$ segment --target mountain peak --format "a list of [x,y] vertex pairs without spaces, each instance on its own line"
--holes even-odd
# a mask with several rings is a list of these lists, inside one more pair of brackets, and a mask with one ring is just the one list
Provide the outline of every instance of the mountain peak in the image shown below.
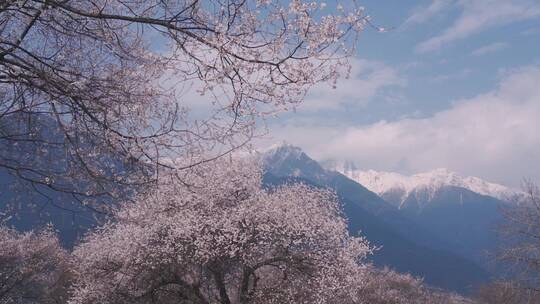
[[509,200],[519,194],[519,191],[507,187],[499,184],[488,182],[480,178],[471,176],[465,177],[458,174],[446,168],[439,168],[426,172],[409,175],[404,175],[399,173],[370,170],[345,170],[343,166],[338,165],[331,168],[358,182],[377,194],[381,195],[390,191],[398,191],[403,193],[403,198],[407,197],[411,192],[421,190],[427,191],[433,193],[445,186],[451,186],[464,188],[482,195],[491,196],[501,200]]
[[290,157],[299,158],[303,153],[302,149],[299,147],[293,145],[285,141],[282,141],[282,142],[274,144],[265,149],[261,150],[261,152],[264,156],[266,158],[272,156],[279,155],[284,158]]
[[307,176],[320,178],[325,175],[325,171],[319,164],[304,153],[301,148],[290,144],[286,142],[282,142],[262,151],[261,155],[262,157],[263,163],[267,172],[280,176],[308,177]]

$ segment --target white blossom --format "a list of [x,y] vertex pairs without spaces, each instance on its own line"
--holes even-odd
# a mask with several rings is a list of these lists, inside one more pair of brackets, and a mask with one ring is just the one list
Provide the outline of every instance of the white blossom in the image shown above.
[[262,174],[256,165],[247,161],[218,161],[202,165],[189,174],[189,186],[171,179],[152,194],[138,198],[134,204],[124,206],[116,215],[115,220],[87,237],[74,253],[77,261],[78,275],[71,303],[316,303],[333,303],[336,299],[354,297],[354,289],[360,282],[364,268],[362,261],[371,251],[366,239],[348,236],[346,221],[341,216],[335,195],[328,190],[316,189],[300,184],[281,186],[265,190],[261,184]]
[[70,272],[70,259],[68,254],[61,246],[57,237],[50,227],[38,232],[19,232],[4,226],[0,226],[0,303],[7,304],[26,303],[24,304],[42,303],[46,304],[63,303],[67,300],[67,290],[69,286]]

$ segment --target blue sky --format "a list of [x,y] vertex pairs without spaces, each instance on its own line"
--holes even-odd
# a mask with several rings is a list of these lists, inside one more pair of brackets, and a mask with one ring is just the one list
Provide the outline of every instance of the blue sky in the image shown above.
[[464,175],[472,175],[516,187],[524,177],[540,180],[540,0],[429,0],[425,1],[381,0],[360,1],[376,24],[392,29],[384,34],[367,29],[358,43],[358,57],[353,60],[353,77],[338,84],[336,91],[324,86],[315,88],[295,113],[284,114],[277,120],[269,121],[270,134],[264,142],[286,141],[298,145],[318,159],[345,159],[355,161],[361,168],[412,173],[444,167]]

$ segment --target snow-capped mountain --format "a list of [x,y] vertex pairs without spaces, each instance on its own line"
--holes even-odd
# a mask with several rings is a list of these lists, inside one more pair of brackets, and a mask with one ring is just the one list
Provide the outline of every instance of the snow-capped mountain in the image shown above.
[[384,195],[390,193],[401,196],[401,203],[412,193],[421,192],[429,198],[434,196],[436,192],[443,187],[450,186],[463,188],[479,194],[493,197],[505,201],[511,200],[517,195],[519,195],[519,191],[499,184],[488,182],[477,177],[464,177],[456,173],[443,168],[424,173],[420,173],[408,176],[397,173],[370,170],[364,171],[357,169],[354,164],[350,162],[346,162],[338,164],[334,163],[327,163],[327,168],[335,170],[341,173],[363,185],[370,190],[380,195]]
[[261,151],[262,162],[266,169],[271,173],[275,173],[275,171],[279,171],[281,175],[285,175],[293,177],[304,178],[308,177],[316,180],[319,182],[325,178],[326,172],[317,162],[307,156],[300,148],[284,142],[283,143],[272,146],[265,150]]
[[[334,170],[325,169],[316,161],[311,158],[298,147],[284,143],[259,151],[265,170],[265,185],[276,185],[299,182],[318,187],[330,188],[335,191],[341,203],[343,214],[348,218],[349,232],[355,235],[360,232],[375,246],[380,247],[373,259],[374,264],[382,266],[386,265],[404,272],[408,272],[425,278],[427,282],[436,286],[458,291],[465,291],[469,286],[483,281],[488,275],[480,264],[472,261],[478,248],[485,249],[485,244],[477,240],[492,240],[483,234],[478,234],[475,226],[460,220],[475,217],[470,222],[483,223],[476,218],[479,212],[469,212],[469,208],[479,206],[474,203],[478,198],[470,198],[464,192],[463,197],[468,209],[462,212],[470,216],[464,216],[460,213],[458,222],[452,212],[454,205],[442,211],[448,221],[442,221],[438,215],[430,216],[435,211],[439,211],[446,204],[436,203],[432,204],[436,209],[426,208],[419,213],[407,212],[411,208],[399,209],[391,201],[379,196],[357,182]],[[467,234],[460,233],[455,229],[438,229],[440,225],[429,225],[429,229],[419,219],[434,219],[438,223],[451,224],[467,230]],[[470,243],[481,245],[477,246],[465,246],[473,252],[458,252],[454,249]],[[491,212],[481,206],[482,218],[491,219]],[[468,240],[457,240],[456,234],[469,236]],[[448,197],[443,195],[438,197],[445,199]],[[446,234],[438,234],[442,230]],[[453,233],[449,237],[448,232]]]
[[521,197],[520,192],[498,184],[488,182],[476,177],[465,177],[445,169],[438,169],[428,172],[408,176],[391,172],[378,172],[373,170],[361,171],[351,162],[326,162],[325,167],[329,170],[334,170],[339,172],[376,193],[387,202],[391,204],[404,216],[423,227],[449,244],[448,249],[472,260],[487,268],[492,267],[485,263],[485,252],[494,252],[499,246],[495,228],[504,220],[500,212],[509,202]]

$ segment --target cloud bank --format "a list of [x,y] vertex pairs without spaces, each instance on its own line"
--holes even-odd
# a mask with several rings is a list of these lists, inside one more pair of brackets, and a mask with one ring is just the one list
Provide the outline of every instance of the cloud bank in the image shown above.
[[311,155],[318,159],[342,159],[353,160],[362,168],[410,173],[430,170],[435,168],[444,167],[465,175],[479,176],[489,180],[515,186],[519,184],[523,177],[530,177],[540,181],[540,66],[516,69],[505,73],[496,89],[469,99],[456,101],[451,108],[420,119],[403,119],[391,122],[383,121],[367,126],[324,126],[302,123],[292,123],[272,128],[275,139],[284,139],[302,147]]

